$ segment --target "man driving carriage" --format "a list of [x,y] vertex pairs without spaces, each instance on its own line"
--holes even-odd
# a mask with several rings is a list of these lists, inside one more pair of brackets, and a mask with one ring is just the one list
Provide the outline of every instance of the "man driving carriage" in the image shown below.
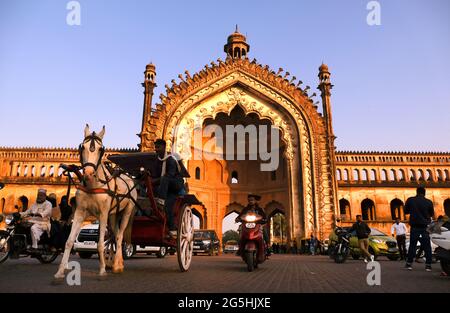
[[177,195],[181,195],[186,193],[183,176],[184,178],[185,174],[182,174],[185,170],[174,155],[167,152],[166,149],[166,142],[162,139],[157,139],[154,143],[155,147],[155,151],[158,157],[158,161],[156,162],[155,167],[151,172],[153,185],[156,196],[156,202],[160,205],[164,206],[167,216],[170,235],[175,237],[177,233],[176,223],[174,221],[173,209]]
[[42,234],[45,232],[49,233],[51,225],[50,220],[52,213],[52,205],[46,198],[46,189],[39,189],[38,192],[36,202],[27,210],[20,215],[23,217],[33,217],[29,220],[32,224],[31,229],[32,249],[38,249],[38,243]]

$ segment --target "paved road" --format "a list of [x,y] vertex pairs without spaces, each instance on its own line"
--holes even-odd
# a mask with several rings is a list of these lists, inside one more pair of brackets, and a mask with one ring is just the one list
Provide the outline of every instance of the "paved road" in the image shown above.
[[366,279],[368,271],[362,261],[349,260],[343,264],[336,264],[326,256],[280,255],[274,255],[257,270],[251,273],[247,272],[243,262],[236,256],[229,255],[213,256],[195,256],[189,272],[179,273],[176,256],[169,256],[163,259],[144,255],[125,261],[125,273],[117,275],[110,273],[104,282],[97,279],[98,262],[96,258],[84,260],[72,255],[72,260],[79,261],[82,269],[81,286],[51,285],[52,275],[56,272],[57,264],[42,265],[35,259],[8,260],[0,266],[0,293],[11,292],[157,292],[165,293],[172,292],[235,292],[239,293],[252,292],[286,292],[290,293],[305,292],[450,292],[450,277],[440,277],[440,265],[435,264],[432,272],[425,272],[423,264],[416,264],[412,272],[403,269],[403,262],[379,259],[381,266],[381,286],[367,286]]

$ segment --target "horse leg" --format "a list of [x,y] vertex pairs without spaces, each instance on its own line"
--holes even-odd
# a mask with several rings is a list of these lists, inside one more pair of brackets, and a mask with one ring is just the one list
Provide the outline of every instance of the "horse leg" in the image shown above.
[[113,273],[119,273],[123,272],[124,268],[122,251],[122,247],[123,235],[126,228],[128,224],[131,214],[133,210],[133,206],[129,204],[128,204],[123,213],[119,229],[116,236],[116,243],[117,247],[116,252],[114,259],[113,269]]
[[75,240],[80,230],[83,221],[85,217],[85,213],[84,209],[77,208],[74,215],[73,222],[70,234],[66,242],[65,246],[65,250],[59,267],[57,272],[54,276],[55,279],[63,279],[65,275],[64,276],[64,272],[67,267],[68,262],[71,251]]
[[104,250],[105,248],[105,234],[108,221],[108,213],[101,212],[99,219],[99,235],[98,246],[99,264],[100,262],[99,269],[99,276],[105,276],[106,274],[105,265],[106,267]]

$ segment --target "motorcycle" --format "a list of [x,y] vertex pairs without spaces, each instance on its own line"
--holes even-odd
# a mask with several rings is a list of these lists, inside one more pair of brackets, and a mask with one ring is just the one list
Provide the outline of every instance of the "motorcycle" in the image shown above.
[[436,257],[440,262],[443,273],[444,271],[448,275],[450,275],[450,223],[448,222],[445,223],[441,221],[432,222],[427,230],[430,234],[430,238],[433,243],[437,245],[434,251],[435,251]]
[[[38,249],[31,249],[31,234],[30,229],[32,224],[21,217],[20,213],[15,213],[5,217],[6,230],[0,230],[0,264],[7,260],[8,258],[15,259],[29,256],[37,259],[44,264],[52,263],[63,249],[61,246],[55,247],[53,238],[49,238],[46,231],[43,233],[38,244]],[[4,218],[0,215],[0,221]]]
[[250,212],[241,217],[242,222],[242,226],[240,234],[241,247],[245,248],[241,252],[241,256],[243,260],[247,265],[248,272],[251,272],[266,260],[267,256],[264,242],[263,235],[262,225],[267,222],[259,215],[254,212]]
[[346,260],[349,254],[350,250],[350,239],[351,235],[348,231],[341,227],[336,227],[335,232],[338,238],[336,243],[333,248],[332,253],[331,251],[330,257],[332,257],[336,263],[344,263]]

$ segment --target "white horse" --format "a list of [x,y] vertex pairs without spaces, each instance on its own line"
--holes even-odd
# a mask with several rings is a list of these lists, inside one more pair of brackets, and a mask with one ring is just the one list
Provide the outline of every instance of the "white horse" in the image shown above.
[[[104,148],[102,142],[105,131],[105,127],[97,134],[96,132],[90,133],[89,128],[87,124],[84,131],[84,139],[82,143],[79,147],[80,159],[83,172],[84,187],[77,188],[76,197],[76,205],[71,232],[65,246],[64,254],[57,273],[54,275],[55,279],[60,280],[64,278],[64,272],[67,267],[69,257],[73,244],[88,213],[97,217],[99,221],[99,229],[98,252],[100,265],[99,276],[106,276],[104,248],[105,250],[105,234],[108,222],[108,217],[110,217],[110,225],[115,236],[116,248],[112,267],[113,273],[122,273],[124,268],[122,253],[122,241],[124,237],[124,233],[126,230],[127,236],[131,236],[131,225],[133,220],[135,203],[131,198],[137,200],[137,191],[133,188],[135,184],[131,177],[121,174],[117,177],[111,176],[111,174],[102,162],[102,157],[104,153]],[[130,190],[129,197],[118,198],[114,195],[126,195]],[[116,222],[121,218],[120,226],[116,227]],[[130,238],[126,238],[128,242]]]

